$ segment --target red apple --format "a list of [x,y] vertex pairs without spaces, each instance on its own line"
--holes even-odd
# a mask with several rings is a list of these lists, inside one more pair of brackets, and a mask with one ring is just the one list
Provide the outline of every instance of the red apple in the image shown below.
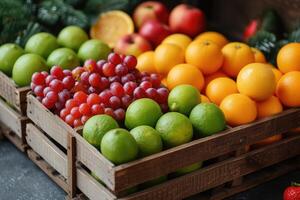
[[139,34],[141,35],[149,41],[151,42],[154,47],[158,46],[167,36],[171,34],[171,32],[170,28],[166,25],[159,22],[155,20],[150,20],[146,22],[145,22],[140,29]]
[[133,55],[137,57],[138,56],[142,53],[146,51],[152,50],[151,44],[143,37],[141,35],[134,33],[133,34],[129,34],[124,36],[119,39],[114,49],[115,52],[120,54],[129,55]]
[[170,15],[169,22],[170,27],[173,32],[177,32],[185,34],[191,37],[194,37],[205,30],[206,23],[205,16],[202,10],[199,9],[195,7],[185,4],[180,4],[173,9]]
[[165,5],[159,2],[153,1],[147,1],[142,3],[134,10],[133,17],[134,21],[137,27],[139,28],[143,25],[142,24],[149,20],[157,20],[161,22],[162,23],[167,24],[168,22],[169,17],[169,13]]

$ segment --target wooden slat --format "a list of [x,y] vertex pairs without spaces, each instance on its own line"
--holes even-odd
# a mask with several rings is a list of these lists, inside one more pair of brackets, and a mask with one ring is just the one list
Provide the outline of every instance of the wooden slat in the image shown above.
[[77,186],[80,190],[82,192],[91,200],[110,200],[117,199],[110,191],[97,181],[88,173],[83,169],[80,167],[78,167],[77,170]]
[[67,179],[69,187],[68,194],[69,198],[71,199],[75,197],[76,195],[76,142],[75,137],[71,134],[69,134],[68,137],[68,146],[67,151],[68,169],[68,179]]
[[10,107],[1,99],[0,100],[0,123],[3,124],[10,129],[21,138],[22,138],[22,134],[25,134],[25,128],[27,117],[21,116],[21,114],[20,114]]
[[33,150],[31,149],[30,148],[27,152],[29,158],[44,172],[60,187],[66,192],[68,192],[68,185],[64,177],[57,173],[57,171],[44,160]]
[[173,172],[180,168],[197,162],[201,160],[207,160],[236,150],[248,144],[251,144],[276,134],[287,131],[300,125],[300,109],[289,109],[277,115],[260,120],[250,124],[236,127],[214,135],[197,140],[191,142],[159,153],[142,159],[125,164],[116,167],[115,178],[116,186],[111,189],[118,191],[122,190],[163,175]]
[[166,199],[170,200],[175,199],[181,199],[204,191],[237,178],[238,177],[243,176],[282,161],[296,156],[300,154],[300,135],[295,137],[289,138],[261,149],[256,150],[243,155],[237,158],[230,159],[214,165],[201,169],[197,171],[169,181],[154,187],[127,197],[122,199],[131,200],[149,200],[154,199],[158,200],[162,199]]
[[27,145],[20,137],[10,130],[6,130],[1,133],[12,143],[17,147],[20,151],[25,153],[26,151],[28,146]]
[[5,99],[11,104],[20,112],[24,114],[26,114],[26,93],[30,91],[30,87],[22,87],[18,88],[15,84],[13,80],[8,77],[3,73],[0,70],[0,96],[1,96]]
[[28,145],[37,153],[51,166],[57,171],[64,177],[67,178],[68,174],[67,165],[67,155],[64,153],[47,138],[39,129],[32,124],[27,124],[27,135],[26,137]]

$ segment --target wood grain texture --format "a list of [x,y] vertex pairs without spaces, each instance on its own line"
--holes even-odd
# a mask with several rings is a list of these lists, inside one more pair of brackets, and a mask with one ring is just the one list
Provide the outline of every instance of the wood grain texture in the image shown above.
[[4,73],[0,71],[0,96],[2,97],[15,107],[18,111],[25,115],[26,113],[26,94],[30,91],[30,87],[17,87],[13,80],[5,75]]
[[67,155],[64,153],[45,136],[39,129],[32,124],[28,123],[30,124],[27,124],[27,135],[26,137],[28,145],[39,155],[51,166],[60,174],[65,178],[69,177],[68,176],[68,166]]
[[239,126],[211,136],[196,140],[151,156],[115,167],[116,174],[115,175],[115,181],[116,185],[113,190],[119,191],[166,174],[173,172],[182,167],[184,167],[202,160],[207,160],[231,152],[235,151],[248,144],[252,144],[266,138],[279,133],[285,132],[300,125],[300,109],[289,109],[277,115],[260,120],[250,124]]
[[21,138],[8,128],[6,127],[2,124],[0,126],[1,131],[0,135],[7,138],[10,142],[16,146],[20,151],[26,153],[26,151],[28,147],[28,145],[21,139],[23,138]]
[[221,184],[251,173],[280,162],[287,159],[294,157],[300,154],[299,144],[300,146],[300,136],[296,136],[279,142],[258,150],[253,151],[241,156],[224,161],[183,176],[158,185],[154,187],[127,197],[122,199],[131,200],[147,200],[154,199],[158,200],[163,199],[182,199],[187,197],[204,191],[217,186]]

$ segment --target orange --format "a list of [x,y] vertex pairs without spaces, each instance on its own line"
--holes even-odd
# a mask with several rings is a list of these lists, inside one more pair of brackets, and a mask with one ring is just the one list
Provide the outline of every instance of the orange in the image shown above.
[[278,96],[280,100],[285,106],[292,107],[299,107],[300,105],[300,72],[298,71],[293,71],[287,73],[282,76],[277,85],[276,92],[277,98]]
[[256,105],[257,103],[258,118],[262,118],[277,114],[283,111],[283,109],[282,105],[280,101],[277,97],[273,96],[271,96],[271,97],[264,101],[257,102]]
[[277,63],[278,67],[281,72],[286,73],[292,71],[300,71],[300,43],[289,43],[281,48],[278,53],[277,56]]
[[193,65],[197,66],[203,73],[205,75],[211,74],[219,70],[220,69],[223,62],[223,55],[221,51],[221,48],[216,44],[210,41],[205,41],[201,42],[192,42],[187,48],[185,54],[186,62]]
[[276,84],[276,86],[282,76],[283,75],[281,71],[280,72],[277,68],[273,67],[271,68],[275,76],[275,80]]
[[223,112],[225,116],[227,123],[232,126],[236,126],[252,122],[256,119],[257,115],[257,110],[255,102],[248,97],[248,96],[241,94],[232,94],[224,98],[220,105],[220,108]]
[[203,89],[205,90],[208,84],[213,80],[220,77],[227,77],[227,75],[223,72],[219,70],[219,71],[216,72],[210,75],[204,77],[205,79],[205,84]]
[[184,52],[182,48],[177,45],[173,44],[161,44],[155,49],[154,62],[155,67],[157,72],[163,75],[167,75],[168,73],[172,68],[173,67],[178,64],[184,63]]
[[178,34],[173,34],[165,38],[162,43],[165,44],[165,43],[178,45],[179,46],[185,51],[187,47],[192,41],[190,37],[186,35],[177,33]]
[[224,46],[229,42],[225,36],[220,33],[211,31],[210,32],[206,32],[202,33],[196,37],[194,41],[206,41],[208,40],[213,42],[217,44],[222,48]]
[[251,49],[254,55],[255,62],[262,63],[266,63],[266,59],[264,55],[259,49],[251,47]]
[[109,11],[102,14],[100,16],[90,30],[90,34],[92,39],[97,39],[101,40],[106,43],[112,48],[114,47],[116,43],[122,36],[133,33],[134,31],[134,24],[130,16],[126,13],[122,11],[115,10],[113,11]]
[[239,92],[248,96],[251,98],[256,101],[262,101],[268,99],[274,92],[276,87],[275,76],[272,70],[269,66],[269,65],[261,63],[253,63],[245,66],[239,73],[237,79],[237,85]]
[[279,141],[282,139],[282,134],[277,134],[279,135],[275,135],[267,138],[256,143],[250,146],[254,149],[260,148],[271,144]]
[[201,94],[201,103],[210,103],[211,102],[207,96]]
[[212,80],[209,84],[208,83],[206,90],[206,94],[211,101],[212,102],[218,105],[220,104],[223,99],[227,96],[231,94],[238,93],[237,87],[235,81],[232,80],[232,79],[224,77],[223,77]]
[[163,85],[167,87],[167,79],[165,78],[163,78],[161,82]]
[[154,64],[154,52],[152,51],[148,51],[143,53],[138,57],[138,60],[136,68],[141,72],[156,73],[156,70]]
[[202,73],[198,68],[193,65],[189,64],[181,64],[177,65],[171,69],[167,77],[167,84],[169,89],[172,89],[178,85],[184,84],[188,84],[192,85],[198,89],[199,91],[203,88],[204,84],[204,79]]
[[226,74],[232,77],[236,77],[241,69],[245,66],[250,63],[253,63],[255,60],[253,53],[250,47],[247,45],[243,43],[237,42],[231,42],[226,45],[222,48],[222,52],[224,56],[224,60],[223,64],[222,69]]

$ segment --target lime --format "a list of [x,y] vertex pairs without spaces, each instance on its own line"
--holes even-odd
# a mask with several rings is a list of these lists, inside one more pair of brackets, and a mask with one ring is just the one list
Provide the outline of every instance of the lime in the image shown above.
[[140,187],[143,189],[151,187],[157,185],[166,181],[167,181],[167,176],[163,176],[159,177],[155,179],[151,180],[141,184]]
[[220,131],[224,130],[226,127],[225,117],[223,113],[219,107],[212,103],[201,103],[194,107],[189,117],[193,125],[193,126],[201,138],[202,137],[209,136]]
[[47,59],[51,52],[59,47],[59,45],[55,36],[49,33],[43,32],[39,33],[38,33],[30,37],[25,46],[25,51],[29,53],[34,53],[39,55]]
[[80,47],[84,42],[88,40],[88,36],[86,32],[81,28],[77,26],[68,26],[61,30],[58,36],[58,42],[61,46],[66,47],[72,49],[77,52]]
[[132,129],[138,126],[144,125],[148,125],[149,126],[154,127],[158,119],[162,116],[162,112],[160,106],[154,100],[147,98],[143,98],[137,100],[130,104],[128,108],[127,109],[125,117],[125,126],[130,129]]
[[197,162],[199,163],[195,163],[186,167],[184,167],[180,169],[175,172],[175,176],[179,176],[187,174],[197,170],[198,168],[199,170],[202,166],[202,162]]
[[83,128],[83,135],[84,139],[97,148],[100,149],[100,147],[101,141],[105,133],[111,130],[119,127],[118,123],[110,116],[108,115],[96,115],[92,117],[85,123],[85,124]]
[[7,44],[5,44],[0,47],[0,70],[6,74],[6,75],[11,76],[13,66],[17,59],[23,54],[24,54],[24,50],[19,46],[15,44],[9,43]]
[[158,121],[156,125],[156,129],[161,135],[164,144],[168,147],[172,147],[180,145],[188,142],[192,140],[193,134],[193,129],[192,124],[186,116],[180,113],[176,112],[171,112],[164,114]]
[[13,67],[12,74],[12,78],[18,86],[26,86],[30,85],[32,75],[34,72],[47,71],[49,70],[44,59],[40,56],[36,54],[25,54],[23,55],[17,59]]
[[170,93],[168,97],[168,104],[170,111],[179,112],[183,114],[188,116],[193,108],[194,107],[201,102],[201,97],[200,93],[197,88],[191,85],[183,84],[185,85],[180,85],[175,87]]
[[120,164],[128,162],[133,160],[137,158],[138,152],[138,146],[134,138],[127,130],[119,128],[116,128],[111,130],[104,135],[101,142],[101,151],[102,153],[107,159],[116,164]]
[[72,69],[80,65],[80,61],[76,54],[72,49],[66,48],[61,48],[54,50],[49,56],[47,60],[47,64],[50,68],[51,67],[55,65],[58,65],[64,69]]
[[91,39],[93,40],[89,40],[83,43],[79,49],[78,53],[78,57],[83,61],[84,61],[88,59],[92,59],[96,60],[107,59],[108,54],[112,51],[111,50],[109,46],[101,41],[96,39]]
[[138,145],[139,149],[139,153],[141,157],[144,157],[162,151],[163,146],[161,138],[158,132],[153,128],[152,127],[143,125],[144,126],[139,126],[131,130],[130,132],[135,139]]

